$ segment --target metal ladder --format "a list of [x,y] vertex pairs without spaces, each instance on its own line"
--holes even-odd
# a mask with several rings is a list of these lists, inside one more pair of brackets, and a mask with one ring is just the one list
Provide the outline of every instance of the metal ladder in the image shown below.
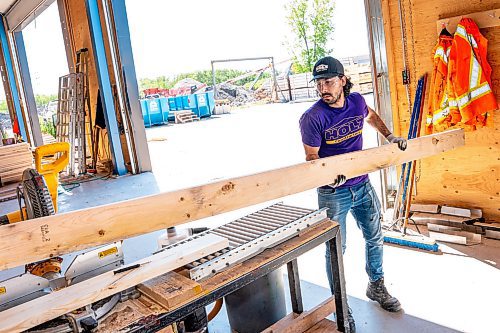
[[84,98],[83,89],[83,73],[71,73],[59,78],[59,87],[56,132],[56,138],[58,142],[68,142],[70,145],[69,162],[67,168],[68,175],[75,177],[86,172],[85,122]]
[[84,102],[85,124],[86,149],[85,151],[87,159],[90,157],[91,161],[87,164],[91,166],[92,170],[96,168],[97,155],[96,157],[97,150],[94,144],[94,133],[93,128],[91,107],[90,100],[90,95],[88,71],[88,48],[83,48],[78,50],[76,54],[76,58],[75,69],[76,73],[83,73],[83,88]]

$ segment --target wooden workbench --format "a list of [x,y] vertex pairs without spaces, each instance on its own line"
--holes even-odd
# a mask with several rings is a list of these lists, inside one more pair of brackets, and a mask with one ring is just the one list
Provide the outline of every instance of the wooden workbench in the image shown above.
[[[98,333],[111,332],[119,330],[123,332],[154,332],[182,319],[199,307],[203,307],[273,271],[287,263],[293,313],[274,325],[284,322],[281,328],[274,328],[265,332],[288,332],[286,321],[294,321],[292,325],[296,328],[296,320],[301,320],[305,332],[315,332],[313,326],[318,328],[317,332],[327,331],[332,332],[331,327],[337,327],[336,323],[323,319],[336,310],[339,325],[343,325],[343,320],[347,315],[347,303],[340,240],[340,230],[337,223],[326,220],[297,236],[254,257],[202,281],[198,283],[192,281],[182,276],[183,272],[171,272],[152,283],[146,283],[138,288],[142,293],[145,289],[154,291],[154,293],[142,294],[139,298],[127,301],[120,304],[99,323]],[[332,250],[332,272],[336,281],[336,295],[310,311],[303,311],[297,264],[297,257],[327,241]]]

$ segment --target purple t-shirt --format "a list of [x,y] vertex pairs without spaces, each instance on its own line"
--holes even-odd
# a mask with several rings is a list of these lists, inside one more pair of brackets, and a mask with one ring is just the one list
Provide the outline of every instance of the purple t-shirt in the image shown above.
[[[302,142],[307,145],[314,147],[320,147],[319,152],[320,158],[361,150],[363,146],[362,130],[363,130],[364,119],[368,114],[368,109],[364,98],[358,93],[351,93],[345,100],[345,105],[341,108],[331,107],[321,99],[309,108],[302,116],[299,123],[302,137]],[[350,187],[366,181],[369,178],[367,174],[347,180],[345,184],[338,188]]]

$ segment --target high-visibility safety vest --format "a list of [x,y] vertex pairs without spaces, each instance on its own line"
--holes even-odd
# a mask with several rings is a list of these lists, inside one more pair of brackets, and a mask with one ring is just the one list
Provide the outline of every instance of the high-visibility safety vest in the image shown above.
[[[452,125],[459,122],[468,125],[485,125],[486,117],[487,113],[498,109],[497,100],[491,88],[491,74],[492,70],[487,61],[487,45],[488,41],[481,34],[476,24],[472,19],[466,18],[462,18],[457,27],[450,50],[448,68],[448,84],[447,88],[449,105]],[[456,111],[458,108],[459,114]]]
[[447,89],[448,65],[448,61],[453,39],[451,36],[441,35],[436,46],[435,46],[433,54],[433,69],[430,82],[430,96],[426,122],[426,134],[432,134],[434,127],[444,122],[449,123],[451,120]]

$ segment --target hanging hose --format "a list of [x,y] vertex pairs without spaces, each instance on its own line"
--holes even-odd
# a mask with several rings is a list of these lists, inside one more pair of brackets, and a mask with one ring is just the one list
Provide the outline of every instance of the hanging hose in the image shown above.
[[223,304],[223,298],[220,298],[215,302],[214,306],[207,316],[209,322],[215,317],[217,316],[221,309]]

